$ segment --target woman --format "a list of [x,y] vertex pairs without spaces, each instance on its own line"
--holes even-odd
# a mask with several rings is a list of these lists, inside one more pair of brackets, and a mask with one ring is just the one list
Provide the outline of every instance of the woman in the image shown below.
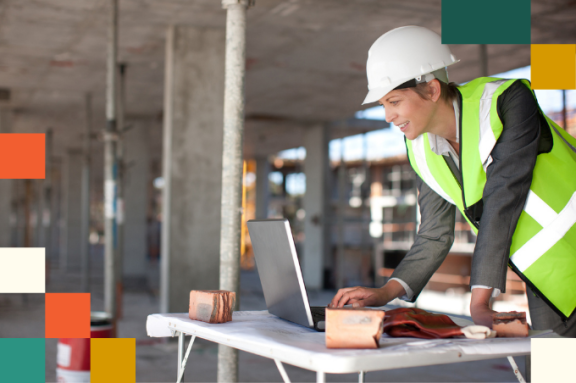
[[461,87],[448,82],[446,67],[458,62],[437,34],[422,27],[409,26],[395,29],[381,36],[370,48],[367,66],[369,92],[363,104],[377,101],[385,107],[386,120],[398,126],[405,135],[408,158],[417,174],[421,223],[415,242],[388,282],[381,288],[350,287],[339,290],[329,306],[337,308],[349,303],[356,307],[384,305],[397,297],[413,302],[446,256],[453,243],[455,212],[457,207],[478,235],[472,260],[470,312],[475,323],[491,327],[493,311],[490,307],[490,299],[505,291],[507,268],[511,267],[527,284],[529,306],[533,329],[552,329],[560,335],[576,337],[576,204],[576,140],[543,114],[527,81],[489,78],[478,78]]

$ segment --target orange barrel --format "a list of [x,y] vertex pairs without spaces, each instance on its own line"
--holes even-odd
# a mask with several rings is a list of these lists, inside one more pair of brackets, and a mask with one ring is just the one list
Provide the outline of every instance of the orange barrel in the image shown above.
[[[60,383],[67,383],[90,382],[90,339],[84,338],[60,338],[58,343],[57,356],[57,381]],[[113,331],[112,322],[109,315],[103,312],[91,312],[91,338],[108,338],[112,336]]]

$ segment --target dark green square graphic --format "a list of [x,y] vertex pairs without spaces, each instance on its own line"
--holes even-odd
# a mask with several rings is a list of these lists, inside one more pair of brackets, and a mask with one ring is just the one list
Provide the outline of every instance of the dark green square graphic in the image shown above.
[[531,9],[530,0],[484,0],[480,1],[470,0],[442,0],[441,14],[442,18],[442,44],[531,44],[530,26],[531,22]]
[[0,382],[38,383],[45,382],[45,338],[0,338]]

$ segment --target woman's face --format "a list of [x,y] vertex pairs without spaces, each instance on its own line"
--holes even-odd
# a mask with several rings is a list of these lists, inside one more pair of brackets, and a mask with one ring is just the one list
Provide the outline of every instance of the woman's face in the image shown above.
[[380,99],[379,103],[385,107],[386,122],[393,123],[405,134],[407,139],[413,140],[423,133],[429,132],[430,124],[436,105],[432,100],[425,100],[410,88],[405,89],[393,90]]

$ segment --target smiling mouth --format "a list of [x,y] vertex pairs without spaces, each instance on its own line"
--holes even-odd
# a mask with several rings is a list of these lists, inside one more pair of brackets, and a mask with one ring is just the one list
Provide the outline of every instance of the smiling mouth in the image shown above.
[[408,121],[404,123],[397,126],[399,127],[401,131],[404,131],[407,126],[409,123],[409,121]]

